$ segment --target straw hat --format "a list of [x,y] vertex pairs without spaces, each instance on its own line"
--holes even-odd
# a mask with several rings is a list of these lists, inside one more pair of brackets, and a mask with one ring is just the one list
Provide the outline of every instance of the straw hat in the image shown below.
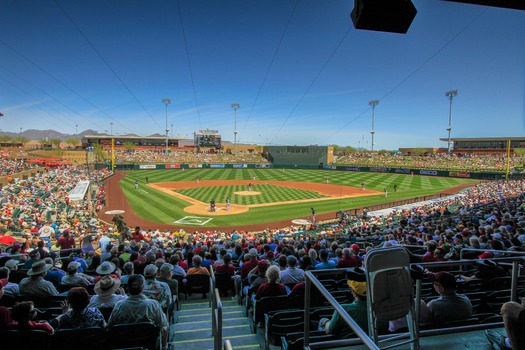
[[115,264],[112,263],[108,261],[104,261],[102,264],[97,267],[96,272],[100,275],[108,275],[112,273],[116,268]]
[[54,265],[50,264],[46,264],[45,260],[40,260],[33,263],[31,268],[27,273],[28,276],[38,275],[43,273],[47,271]]
[[115,291],[119,289],[121,285],[121,281],[119,279],[115,279],[108,275],[102,277],[96,284],[94,288],[95,293],[99,296],[102,297],[108,296],[113,294]]

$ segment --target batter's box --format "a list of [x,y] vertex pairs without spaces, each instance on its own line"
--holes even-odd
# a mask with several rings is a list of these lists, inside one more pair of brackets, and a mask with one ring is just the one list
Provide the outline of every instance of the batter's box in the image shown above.
[[192,225],[197,225],[202,226],[214,219],[210,217],[203,217],[187,216],[185,217],[180,219],[174,222],[175,224]]

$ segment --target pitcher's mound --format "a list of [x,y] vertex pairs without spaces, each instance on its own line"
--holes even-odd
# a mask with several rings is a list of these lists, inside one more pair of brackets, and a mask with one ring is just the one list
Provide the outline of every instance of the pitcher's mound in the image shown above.
[[234,192],[235,195],[250,196],[256,195],[260,195],[261,194],[260,192],[252,191],[237,191],[239,192]]
[[184,211],[191,214],[206,215],[212,216],[231,215],[243,213],[250,211],[248,207],[240,205],[231,204],[229,210],[226,210],[226,204],[222,203],[218,203],[216,206],[216,212],[209,212],[209,205],[201,204],[197,204],[186,207]]

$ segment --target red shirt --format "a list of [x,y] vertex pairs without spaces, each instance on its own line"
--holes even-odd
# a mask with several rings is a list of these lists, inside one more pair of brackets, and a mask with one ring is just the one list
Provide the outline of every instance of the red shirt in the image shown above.
[[61,236],[58,241],[57,244],[62,250],[74,248],[75,246],[75,242],[73,238],[71,237],[69,237]]
[[231,264],[225,265],[226,264],[221,264],[217,266],[215,272],[218,273],[232,273],[232,275],[235,271],[235,266]]
[[133,237],[133,240],[138,243],[139,242],[145,240],[145,239],[144,235],[140,232],[138,233],[134,232],[132,233]]

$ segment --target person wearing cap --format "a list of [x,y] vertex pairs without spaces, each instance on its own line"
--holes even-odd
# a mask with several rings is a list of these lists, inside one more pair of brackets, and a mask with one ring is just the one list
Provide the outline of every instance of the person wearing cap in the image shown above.
[[149,264],[144,270],[144,274],[145,280],[144,289],[143,293],[149,298],[158,301],[161,306],[163,310],[167,310],[168,307],[171,301],[171,291],[169,286],[165,283],[161,282],[156,279],[158,270],[157,266],[154,264]]
[[428,277],[433,283],[434,289],[439,295],[439,297],[430,301],[427,305],[428,310],[430,314],[430,322],[435,323],[443,323],[449,321],[468,319],[472,317],[472,305],[469,299],[465,295],[456,293],[456,278],[449,272],[442,271],[436,273],[428,272]]
[[28,253],[29,258],[30,259],[26,260],[22,267],[22,270],[26,270],[26,271],[30,269],[34,262],[41,260],[40,254],[38,250],[35,249]]
[[131,275],[128,281],[128,289],[129,295],[128,299],[122,301],[116,304],[109,318],[108,323],[109,327],[119,324],[135,324],[141,322],[150,322],[161,329],[161,333],[162,345],[161,350],[166,348],[167,339],[169,327],[167,318],[158,302],[147,298],[143,293],[145,282],[143,275]]
[[8,268],[10,270],[9,277],[9,282],[16,283],[14,284],[19,284],[23,279],[27,277],[27,273],[24,271],[19,270],[18,260],[12,259],[10,259],[5,262],[4,267]]
[[106,275],[99,280],[95,285],[94,289],[95,295],[91,296],[91,298],[88,307],[105,308],[113,308],[119,301],[126,300],[127,296],[123,288],[121,288],[121,281],[113,278],[108,275]]
[[[354,300],[352,303],[341,304],[341,306],[365,332],[368,332],[368,319],[366,295],[367,291],[365,272],[359,268],[354,268],[348,275],[347,283],[351,290]],[[351,333],[352,331],[336,310],[335,310],[331,319],[325,318],[321,319],[319,323],[319,331],[324,331],[328,334],[332,334],[339,335]],[[387,326],[382,323],[379,328]]]
[[77,261],[71,261],[67,267],[67,276],[62,277],[61,284],[64,285],[69,285],[82,287],[86,287],[93,284],[94,277],[82,274],[78,272],[80,265]]
[[[460,275],[459,278],[465,281],[478,280],[485,280],[487,281],[493,278],[499,277],[503,277],[507,275],[506,271],[494,261],[489,259],[484,259],[480,258],[479,260],[476,260],[477,268],[476,272],[470,276],[464,275]],[[486,253],[483,253],[481,256]],[[488,254],[484,255],[487,256]]]
[[160,276],[156,279],[160,282],[166,283],[169,286],[171,293],[172,296],[177,296],[178,294],[178,282],[177,280],[172,278],[173,274],[172,271],[174,266],[169,263],[163,263],[159,269],[160,273]]
[[85,288],[81,287],[74,287],[68,291],[67,299],[61,303],[62,309],[62,314],[48,322],[55,330],[64,329],[75,329],[95,327],[100,328],[106,328],[106,323],[104,317],[98,308],[93,307],[89,307],[91,297]]
[[24,278],[20,283],[20,295],[25,296],[42,297],[59,295],[59,293],[55,287],[52,283],[44,279],[44,277],[52,266],[52,264],[46,264],[45,260],[40,260],[32,264],[31,269],[27,273],[28,277]]

